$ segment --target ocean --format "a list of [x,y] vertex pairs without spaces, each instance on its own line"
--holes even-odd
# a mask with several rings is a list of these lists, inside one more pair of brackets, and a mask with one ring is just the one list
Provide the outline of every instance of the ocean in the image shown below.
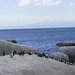
[[0,39],[7,40],[16,40],[17,42],[17,44],[22,44],[26,45],[31,46],[38,51],[42,53],[44,52],[45,54],[49,54],[59,52],[59,48],[61,48],[55,45],[58,43],[59,43],[67,41],[75,41],[75,28],[42,28],[38,29],[12,29],[4,30],[0,30]]

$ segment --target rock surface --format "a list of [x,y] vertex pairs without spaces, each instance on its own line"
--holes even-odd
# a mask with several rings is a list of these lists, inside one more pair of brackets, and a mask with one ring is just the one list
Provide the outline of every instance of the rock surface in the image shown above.
[[14,43],[9,42],[4,40],[0,40],[0,56],[4,55],[3,54],[4,51],[6,53],[4,54],[9,54],[14,50],[17,52],[24,51],[28,53],[29,52],[33,52],[37,54],[38,53],[40,53],[33,48],[29,46],[16,44]]
[[73,63],[74,61],[75,63],[75,46],[63,46],[65,47],[61,47],[59,48],[59,52],[65,53],[65,54],[69,56],[69,61]]
[[59,62],[63,62],[66,61],[64,62],[69,62],[69,58],[68,55],[67,55],[63,53],[59,52],[57,53],[52,53],[50,56],[50,58],[57,60],[61,61]]
[[45,57],[41,58],[35,55],[31,55],[31,56],[27,54],[23,56],[16,55],[12,58],[11,59],[9,55],[4,56],[0,56],[0,75],[75,75],[75,66],[68,65],[54,60],[45,58],[43,58]]
[[65,42],[56,44],[58,46],[75,46],[75,41],[69,41]]

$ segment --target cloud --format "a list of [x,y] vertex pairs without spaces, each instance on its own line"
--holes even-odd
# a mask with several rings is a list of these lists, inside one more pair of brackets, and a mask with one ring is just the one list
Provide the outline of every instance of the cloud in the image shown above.
[[63,1],[59,0],[54,1],[56,0],[21,0],[18,5],[21,6],[30,5],[30,3],[34,2],[34,5],[37,6],[55,6],[61,3]]
[[52,6],[55,6],[61,3],[63,1],[59,1],[47,0],[42,0],[37,3],[33,5],[40,6],[50,6],[48,7]]
[[70,1],[70,5],[75,5],[75,3],[71,3]]
[[31,2],[35,2],[39,0],[21,0],[19,4],[17,5],[21,6],[30,5]]
[[68,14],[69,13],[66,14],[53,16],[47,15],[48,16],[34,15],[30,15],[32,16],[26,15],[15,15],[11,16],[7,15],[9,16],[6,16],[2,15],[4,16],[0,15],[0,26],[19,26],[23,25],[26,26],[31,25],[37,23],[45,23],[43,22],[47,23],[51,23],[62,22],[75,22],[75,13],[70,13]]

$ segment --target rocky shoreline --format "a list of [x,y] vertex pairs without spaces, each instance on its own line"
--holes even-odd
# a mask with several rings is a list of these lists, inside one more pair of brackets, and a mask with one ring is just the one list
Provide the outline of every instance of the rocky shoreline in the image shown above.
[[[20,45],[13,43],[3,40],[0,40],[0,67],[1,65],[0,71],[0,75],[26,75],[24,74],[29,75],[75,75],[75,70],[74,61],[75,63],[74,57],[75,53],[74,55],[75,51],[74,53],[75,47],[73,46],[65,46],[64,48],[64,46],[60,48],[58,53],[54,53],[50,55],[45,55],[44,53],[42,54],[37,51],[33,48],[29,46],[24,45]],[[12,50],[13,51],[14,49],[17,53],[11,57],[11,54],[13,54]],[[3,52],[5,52],[5,54],[3,57]],[[18,54],[20,51],[21,55]],[[24,51],[24,54],[21,53]]]
[[75,41],[66,41],[66,42],[55,44],[58,46],[60,46],[59,51],[60,52],[65,54],[68,55],[69,59],[70,64],[71,63],[74,63],[75,61]]
[[9,42],[4,40],[0,40],[0,56],[3,56],[4,51],[6,55],[7,55],[11,54],[12,51],[16,51],[18,53],[21,51],[25,51],[26,53],[33,52],[36,54],[40,52],[37,51],[33,48],[29,46],[25,45],[17,44]]

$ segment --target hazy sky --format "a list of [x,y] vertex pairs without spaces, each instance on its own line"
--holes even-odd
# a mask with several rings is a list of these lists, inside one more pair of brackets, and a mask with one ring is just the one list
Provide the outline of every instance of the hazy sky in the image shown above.
[[0,29],[7,28],[5,29],[9,28],[13,29],[11,28],[46,28],[50,27],[48,28],[52,27],[50,28],[55,27],[75,27],[75,0],[0,0]]

